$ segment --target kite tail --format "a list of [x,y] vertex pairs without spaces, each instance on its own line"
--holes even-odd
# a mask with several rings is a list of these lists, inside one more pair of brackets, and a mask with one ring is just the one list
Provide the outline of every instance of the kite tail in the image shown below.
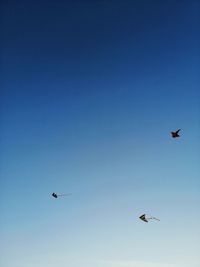
[[59,194],[56,196],[67,196],[72,194],[73,193],[70,193],[66,194]]
[[158,221],[160,221],[160,219],[153,217],[151,218],[154,219]]

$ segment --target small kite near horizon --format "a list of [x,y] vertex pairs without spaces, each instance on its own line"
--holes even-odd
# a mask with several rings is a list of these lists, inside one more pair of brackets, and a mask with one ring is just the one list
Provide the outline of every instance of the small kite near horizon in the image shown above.
[[63,196],[67,196],[71,195],[71,193],[63,194],[57,194],[53,192],[52,195],[54,198],[62,197]]
[[156,218],[146,214],[144,214],[139,217],[142,221],[149,223],[147,222],[150,220],[155,220],[160,221],[160,220]]
[[176,138],[180,137],[179,133],[181,129],[176,130],[178,131],[172,132],[171,131],[172,138]]

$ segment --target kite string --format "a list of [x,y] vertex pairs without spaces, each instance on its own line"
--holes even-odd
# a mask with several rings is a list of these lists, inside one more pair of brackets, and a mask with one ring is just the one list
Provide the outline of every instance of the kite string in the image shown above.
[[150,215],[148,215],[150,216],[146,217],[147,220],[156,219],[154,220],[161,221],[155,217],[154,217]]
[[67,196],[72,194],[73,193],[70,193],[66,194],[57,194],[57,196]]
[[160,220],[154,217],[149,218],[152,219],[154,219],[158,221],[160,221]]

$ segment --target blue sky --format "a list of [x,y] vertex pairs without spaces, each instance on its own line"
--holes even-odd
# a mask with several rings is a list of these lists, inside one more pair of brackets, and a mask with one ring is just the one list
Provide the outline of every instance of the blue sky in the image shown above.
[[[198,28],[200,8],[199,1],[52,1],[8,1],[1,3],[2,26],[1,35],[1,74],[1,150],[0,157],[1,177],[0,262],[2,267],[66,267],[199,267],[199,222],[200,218],[199,205],[200,200],[199,193],[199,139],[200,135],[199,120],[199,48],[200,40]],[[137,218],[143,213],[149,213],[161,219],[161,222],[145,224]],[[55,200],[51,198],[51,192],[65,193],[72,192],[70,197]],[[182,129],[180,139],[171,139],[170,130]]]

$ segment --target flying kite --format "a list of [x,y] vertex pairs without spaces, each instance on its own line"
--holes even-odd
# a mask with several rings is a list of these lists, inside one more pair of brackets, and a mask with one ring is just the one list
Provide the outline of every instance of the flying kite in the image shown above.
[[146,214],[144,214],[139,217],[142,221],[149,223],[148,222],[148,221],[153,219],[159,221],[160,221],[160,220],[156,218]]
[[179,133],[181,129],[176,130],[178,131],[172,132],[171,131],[172,138],[176,138],[180,137]]
[[71,193],[65,194],[57,194],[53,192],[52,195],[54,198],[57,198],[61,196],[62,198],[62,196],[66,196],[71,195]]

